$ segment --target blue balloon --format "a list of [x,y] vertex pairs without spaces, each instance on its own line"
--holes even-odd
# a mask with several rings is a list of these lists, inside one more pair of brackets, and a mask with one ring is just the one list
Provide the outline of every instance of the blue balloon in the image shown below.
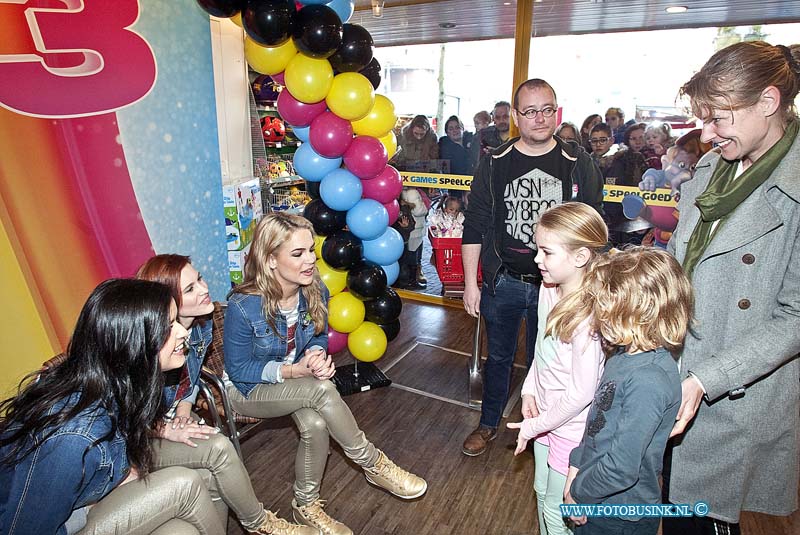
[[371,240],[379,237],[387,228],[389,219],[388,212],[384,206],[376,200],[370,199],[361,199],[347,212],[346,221],[350,231],[363,240]]
[[397,230],[391,227],[387,227],[385,231],[376,239],[363,241],[363,254],[364,258],[381,265],[386,266],[398,261],[402,255],[405,247],[402,237]]
[[305,6],[308,5],[322,5],[327,3],[331,0],[300,0],[300,3]]
[[295,137],[297,137],[301,141],[308,144],[309,138],[309,133],[310,125],[308,126],[301,127],[297,126],[292,126],[292,131]]
[[358,177],[346,169],[335,169],[327,174],[322,180],[320,186],[320,196],[323,202],[331,209],[341,211],[346,211],[351,209],[361,199],[362,191],[362,185]]
[[355,6],[353,0],[332,0],[327,3],[328,7],[334,10],[341,20],[345,24],[353,15]]
[[399,275],[400,269],[399,262],[395,262],[388,265],[381,265],[381,267],[384,271],[386,275],[387,279],[387,286],[391,285],[395,283]]
[[[303,143],[294,154],[293,163],[297,174],[309,182],[320,182],[326,175],[340,167],[342,162],[342,157],[332,158],[325,158],[314,151],[310,143]],[[361,194],[361,186],[359,181],[359,198]]]

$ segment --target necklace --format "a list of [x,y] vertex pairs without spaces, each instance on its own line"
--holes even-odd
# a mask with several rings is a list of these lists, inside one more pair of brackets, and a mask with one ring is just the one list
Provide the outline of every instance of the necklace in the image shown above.
[[299,291],[288,299],[289,300],[285,299],[279,300],[279,308],[282,310],[292,310],[296,308],[299,301]]

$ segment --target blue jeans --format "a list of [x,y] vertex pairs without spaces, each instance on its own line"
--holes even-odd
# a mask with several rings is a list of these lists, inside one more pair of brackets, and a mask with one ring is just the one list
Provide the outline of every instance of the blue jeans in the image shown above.
[[607,517],[594,517],[589,519],[586,524],[578,527],[575,531],[576,535],[656,535],[661,518],[642,518],[637,521],[629,521],[619,518]]
[[537,332],[539,284],[523,282],[502,273],[498,277],[493,296],[485,281],[481,293],[480,312],[485,324],[487,337],[488,355],[484,368],[482,407],[480,425],[495,428],[499,426],[504,406],[508,399],[512,367],[517,348],[517,340],[522,318],[526,319],[526,364],[529,369],[532,363]]

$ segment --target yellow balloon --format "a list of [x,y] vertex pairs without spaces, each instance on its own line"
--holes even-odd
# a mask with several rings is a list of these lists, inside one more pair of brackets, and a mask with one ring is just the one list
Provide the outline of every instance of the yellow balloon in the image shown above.
[[[328,289],[331,295],[335,295],[340,293],[346,287],[347,271],[339,270],[333,268],[324,261],[321,256],[321,241],[320,243],[320,249],[319,256],[316,263],[321,279]],[[315,250],[317,248],[315,240]]]
[[325,236],[316,235],[314,239],[315,243],[315,253],[318,260],[322,260],[322,245],[325,239]]
[[329,92],[334,79],[333,70],[327,59],[315,59],[302,54],[297,54],[289,62],[285,70],[285,77],[286,87],[295,99],[307,104],[319,102],[325,99]]
[[392,101],[384,95],[375,95],[375,100],[372,107],[365,117],[352,123],[353,130],[358,135],[365,135],[380,138],[387,134],[395,125],[397,119]]
[[385,352],[387,345],[387,339],[383,330],[376,323],[365,321],[356,329],[349,334],[347,341],[348,348],[352,355],[357,359],[364,362],[371,362],[380,358]]
[[248,37],[246,37],[244,46],[247,63],[256,71],[262,74],[272,75],[282,72],[286,69],[289,62],[298,54],[292,39],[287,40],[286,42],[276,47],[264,47]]
[[242,18],[241,12],[238,12],[237,14],[232,17],[231,18],[231,19],[234,23],[240,27],[243,27]]
[[356,121],[365,117],[373,106],[375,99],[374,90],[370,81],[363,74],[351,72],[340,73],[335,77],[326,98],[326,103],[329,109],[339,117],[351,121]]
[[383,144],[386,149],[388,154],[388,158],[391,159],[393,155],[397,152],[397,141],[396,136],[393,131],[390,130],[387,134],[377,139]]
[[364,322],[365,312],[365,308],[364,303],[348,292],[341,292],[331,298],[328,303],[328,321],[331,328],[342,333],[350,333],[354,331]]

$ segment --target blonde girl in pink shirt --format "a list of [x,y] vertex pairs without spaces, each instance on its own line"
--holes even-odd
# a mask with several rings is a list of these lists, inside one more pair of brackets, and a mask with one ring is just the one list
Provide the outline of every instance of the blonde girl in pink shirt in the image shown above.
[[582,322],[567,341],[553,337],[553,322],[576,311],[582,304],[568,297],[580,287],[586,267],[608,244],[608,230],[602,218],[593,208],[581,203],[570,202],[551,208],[540,217],[535,233],[537,252],[535,260],[542,274],[543,282],[540,290],[538,310],[539,325],[533,363],[522,388],[522,422],[509,422],[507,427],[520,430],[515,455],[525,451],[529,440],[534,439],[535,474],[534,487],[537,498],[540,533],[544,535],[570,534],[560,511],[569,465],[569,454],[580,442],[585,427],[587,414],[603,369],[604,357],[600,341],[590,328],[590,318]]

